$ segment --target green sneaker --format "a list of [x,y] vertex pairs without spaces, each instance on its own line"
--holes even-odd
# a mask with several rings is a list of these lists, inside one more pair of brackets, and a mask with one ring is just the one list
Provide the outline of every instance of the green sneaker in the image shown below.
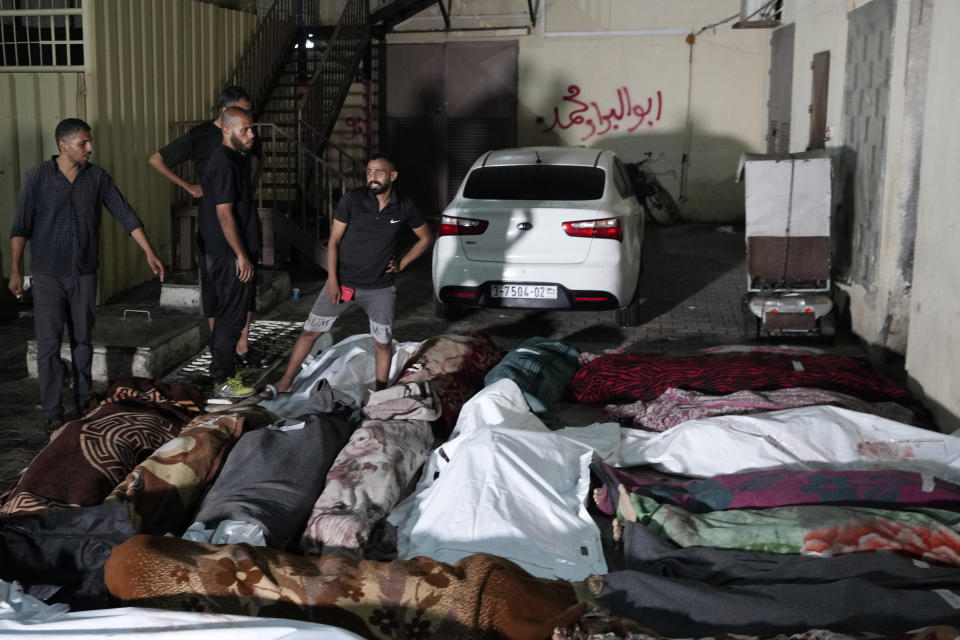
[[242,381],[236,377],[230,377],[224,381],[214,384],[215,388],[215,392],[218,397],[225,398],[245,398],[255,393],[255,389],[251,387],[244,385]]

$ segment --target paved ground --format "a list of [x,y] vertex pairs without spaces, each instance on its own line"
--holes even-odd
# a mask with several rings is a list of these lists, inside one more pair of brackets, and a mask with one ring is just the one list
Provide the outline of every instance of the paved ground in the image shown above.
[[[418,340],[444,332],[478,329],[486,330],[500,347],[509,348],[534,335],[564,340],[587,352],[613,348],[680,353],[701,347],[741,342],[740,300],[745,290],[743,231],[726,227],[690,225],[666,228],[648,228],[643,286],[642,326],[632,328],[617,328],[613,312],[578,313],[507,310],[477,310],[451,323],[434,317],[429,257],[425,257],[400,277],[395,338],[402,341]],[[36,381],[27,377],[26,342],[34,336],[31,319],[17,319],[8,307],[0,317],[0,491],[8,488],[45,442]],[[290,322],[303,322],[322,283],[316,269],[306,275],[292,276],[301,293],[300,300],[288,300],[257,319],[279,322],[278,327],[288,327]],[[158,314],[159,284],[154,282],[128,292],[116,305],[136,305]],[[334,341],[368,330],[365,315],[358,309],[346,313],[331,330]],[[856,341],[841,333],[831,350],[849,354],[864,355]],[[295,331],[276,329],[269,351],[277,354],[295,338]],[[266,377],[279,377],[280,359]],[[201,317],[190,320],[205,325]]]

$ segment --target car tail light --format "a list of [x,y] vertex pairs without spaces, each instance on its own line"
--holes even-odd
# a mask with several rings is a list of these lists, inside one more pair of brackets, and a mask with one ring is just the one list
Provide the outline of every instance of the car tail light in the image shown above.
[[623,229],[622,217],[564,222],[562,226],[566,234],[570,236],[577,237],[602,238],[622,241]]
[[489,225],[488,221],[483,220],[444,215],[443,214],[437,236],[462,235],[480,235],[484,233]]

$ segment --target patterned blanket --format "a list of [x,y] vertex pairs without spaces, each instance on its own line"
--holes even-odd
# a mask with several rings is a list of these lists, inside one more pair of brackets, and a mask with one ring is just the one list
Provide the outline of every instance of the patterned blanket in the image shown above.
[[626,353],[600,356],[579,370],[569,386],[579,402],[593,404],[655,399],[671,387],[718,395],[746,390],[767,390],[800,386],[820,388],[850,394],[870,402],[895,401],[912,406],[911,394],[889,378],[873,371],[867,364],[852,358],[834,355],[805,356],[765,354],[743,355],[732,353],[667,357]]
[[622,469],[598,461],[591,464],[591,470],[604,484],[593,493],[596,504],[605,514],[614,515],[621,500],[630,501],[629,494],[640,494],[664,503],[676,505],[695,513],[733,509],[774,507],[805,504],[840,504],[900,508],[924,506],[960,511],[960,486],[943,480],[913,472],[892,470],[811,470],[773,469],[720,475],[702,479],[693,479],[656,472],[646,467]]
[[178,437],[166,443],[126,476],[107,497],[107,501],[123,502],[128,505],[136,530],[141,533],[172,533],[179,535],[188,524],[197,502],[216,477],[229,451],[245,430],[264,426],[274,420],[274,416],[261,407],[251,405],[227,412],[204,414],[197,417],[184,428]]
[[370,402],[364,409],[364,414],[388,418],[393,415],[420,414],[424,419],[385,419],[365,420],[337,456],[326,477],[326,485],[314,505],[300,543],[303,553],[315,554],[335,552],[357,556],[363,553],[373,528],[396,505],[424,462],[434,440],[431,422],[440,416],[429,385],[414,385],[400,388],[406,395],[399,404],[387,390],[372,394]]
[[198,391],[181,384],[171,384],[139,378],[132,378],[117,382],[109,388],[103,401],[80,419],[69,422],[58,430],[30,464],[18,483],[11,490],[0,511],[4,515],[47,513],[51,508],[89,506],[101,503],[113,488],[139,463],[160,446],[178,435],[183,425],[198,414],[204,400]]
[[128,605],[306,620],[335,625],[371,638],[514,638],[521,640],[549,637],[554,628],[569,625],[585,611],[569,583],[535,578],[508,561],[484,554],[473,555],[452,566],[421,557],[406,561],[356,561],[337,556],[304,557],[248,544],[217,546],[168,537],[137,536],[116,547],[105,567],[105,581],[110,593]]
[[442,409],[442,427],[437,436],[443,438],[447,437],[456,423],[461,406],[484,386],[484,376],[499,360],[497,347],[485,333],[470,332],[463,334],[446,334],[426,339],[411,357],[397,383],[429,381]]
[[641,522],[660,537],[682,547],[703,546],[780,553],[798,553],[803,552],[832,555],[869,550],[889,549],[902,551],[934,561],[960,566],[960,512],[921,507],[910,511],[861,507],[808,505],[777,507],[764,509],[741,509],[694,514],[669,504],[660,505],[655,500],[631,493],[628,501],[620,501],[620,512],[623,520]]
[[656,399],[648,402],[640,401],[624,405],[608,405],[604,408],[608,414],[622,423],[629,422],[633,427],[655,431],[664,431],[688,420],[724,415],[749,414],[814,405],[834,405],[861,412],[870,413],[894,421],[921,426],[912,411],[895,402],[883,402],[869,403],[847,394],[827,390],[804,387],[795,387],[765,391],[740,391],[722,396],[711,395],[670,387]]

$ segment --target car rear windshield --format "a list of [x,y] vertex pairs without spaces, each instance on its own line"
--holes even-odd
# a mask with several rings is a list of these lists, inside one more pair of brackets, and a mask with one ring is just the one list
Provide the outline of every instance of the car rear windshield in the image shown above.
[[471,199],[526,200],[594,200],[603,197],[605,179],[603,170],[595,167],[551,165],[550,164],[485,167],[478,168],[471,172],[464,189],[464,197]]

